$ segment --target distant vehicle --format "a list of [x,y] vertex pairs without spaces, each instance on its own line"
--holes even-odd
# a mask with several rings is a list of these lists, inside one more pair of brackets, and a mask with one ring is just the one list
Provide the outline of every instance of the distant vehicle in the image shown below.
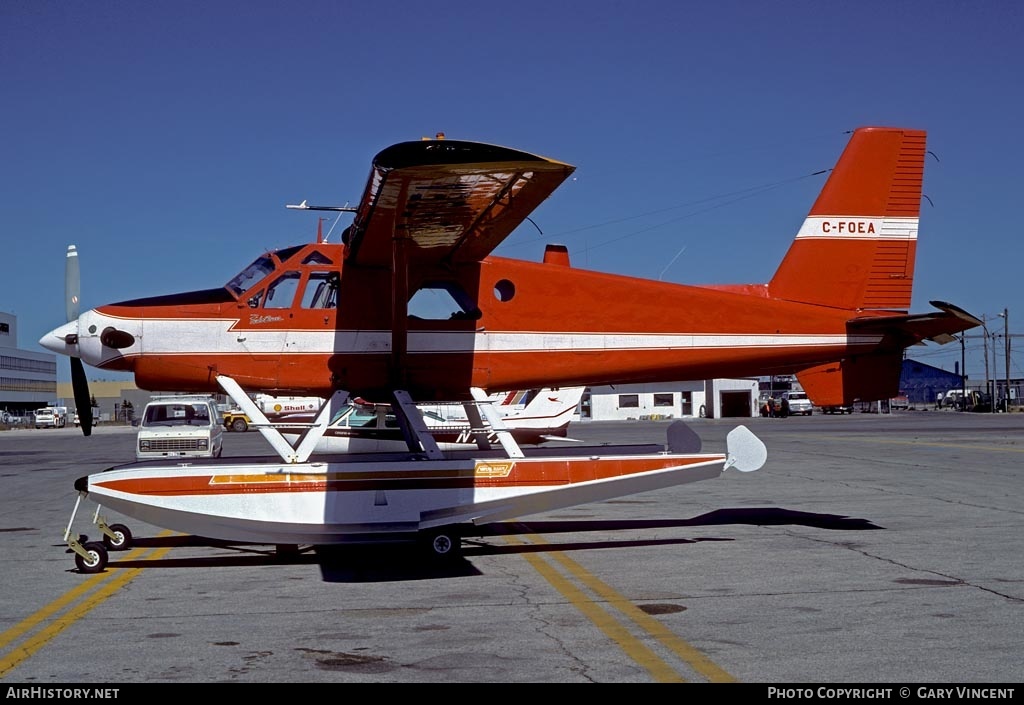
[[[100,421],[100,411],[98,407],[93,407],[92,412],[92,423],[95,427]],[[79,412],[76,409],[73,415],[73,425],[76,427],[80,427],[81,423]]]
[[826,406],[821,409],[824,414],[852,414],[854,410],[853,405],[835,405],[831,406]]
[[221,457],[223,446],[224,428],[215,403],[212,397],[203,395],[174,395],[155,397],[147,404],[141,419],[136,444],[136,458],[140,460],[173,457]]
[[[297,414],[306,414],[313,415],[326,400],[318,397],[276,397],[265,394],[256,394],[253,398],[258,408],[271,420],[279,417]],[[225,428],[235,432],[244,432],[248,430],[252,422],[248,415],[240,409],[232,408],[223,412],[222,417]]]
[[812,415],[814,407],[806,392],[799,391],[791,391],[784,396],[788,401],[790,415],[804,415],[808,416]]
[[889,404],[890,410],[895,410],[899,409],[906,410],[910,407],[909,399],[906,394],[901,394],[890,399]]
[[34,422],[35,428],[62,428],[66,426],[67,420],[67,408],[62,406],[50,406],[35,410],[34,414],[35,417]]

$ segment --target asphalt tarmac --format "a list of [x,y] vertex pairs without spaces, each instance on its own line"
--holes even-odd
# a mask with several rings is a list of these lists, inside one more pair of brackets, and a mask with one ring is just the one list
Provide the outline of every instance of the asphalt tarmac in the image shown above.
[[[493,525],[465,543],[463,558],[449,567],[426,561],[406,546],[306,548],[294,555],[279,555],[269,546],[228,547],[108,515],[133,530],[135,548],[111,553],[108,568],[95,576],[79,573],[62,540],[75,502],[74,479],[133,458],[134,428],[100,427],[87,439],[77,429],[0,431],[0,596],[0,680],[6,685],[176,683],[646,683],[656,682],[1009,684],[1024,682],[1024,444],[1024,415],[912,411],[902,413],[692,421],[708,452],[723,450],[726,432],[742,421],[766,443],[767,465],[752,474],[728,470],[718,478]],[[575,423],[569,435],[590,442],[664,442],[668,421]],[[270,453],[259,433],[227,434],[224,456]],[[96,506],[85,501],[72,530],[100,537],[90,522]]]

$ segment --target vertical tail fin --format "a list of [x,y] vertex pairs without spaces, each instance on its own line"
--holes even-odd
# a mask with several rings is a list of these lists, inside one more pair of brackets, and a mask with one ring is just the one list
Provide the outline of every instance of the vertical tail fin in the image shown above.
[[924,166],[926,135],[924,131],[866,126],[855,131],[768,287],[769,297],[852,310],[908,311],[910,306]]
[[537,390],[529,401],[522,409],[506,414],[500,411],[502,406],[498,405],[499,412],[508,421],[520,428],[558,427],[569,423],[577,409],[585,389],[584,387],[566,387],[564,388],[545,388]]

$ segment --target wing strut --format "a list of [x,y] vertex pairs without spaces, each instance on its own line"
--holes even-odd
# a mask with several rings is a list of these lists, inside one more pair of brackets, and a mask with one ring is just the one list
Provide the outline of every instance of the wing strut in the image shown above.
[[[343,390],[335,391],[329,399],[324,402],[312,424],[282,423],[272,423],[233,378],[219,374],[216,378],[218,383],[241,410],[254,422],[251,426],[258,430],[285,462],[290,464],[306,462],[323,436],[333,415],[348,399],[348,392]],[[283,426],[293,428],[300,427],[306,429],[294,447],[285,439],[280,430]]]
[[475,400],[480,403],[480,409],[495,433],[505,451],[510,458],[524,458],[525,455],[517,443],[483,390],[474,386],[471,391]]
[[[401,217],[395,224],[392,239],[392,328],[390,384],[393,390],[403,389],[407,388],[406,359],[408,336],[408,246],[409,235],[407,225]],[[406,186],[403,186],[402,199],[406,196]]]

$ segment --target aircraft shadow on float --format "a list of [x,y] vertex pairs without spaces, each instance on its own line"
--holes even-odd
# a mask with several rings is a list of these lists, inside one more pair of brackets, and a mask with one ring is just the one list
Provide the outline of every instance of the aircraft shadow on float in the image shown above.
[[[300,209],[351,212],[353,219],[338,243],[317,240],[264,253],[222,287],[112,303],[80,313],[78,251],[70,246],[66,266],[67,322],[41,338],[41,346],[70,358],[76,401],[89,398],[84,366],[131,372],[142,390],[226,393],[252,420],[279,458],[245,463],[226,457],[210,463],[168,460],[115,466],[77,479],[78,498],[64,537],[82,573],[103,571],[110,551],[131,546],[129,526],[108,523],[100,507],[169,530],[239,542],[330,545],[378,535],[410,536],[436,559],[458,557],[466,528],[717,477],[730,468],[752,472],[767,461],[765,445],[742,424],[728,433],[725,452],[707,453],[670,437],[665,444],[524,448],[512,437],[488,395],[496,391],[793,374],[818,407],[895,397],[905,348],[931,341],[942,345],[982,321],[952,304],[932,300],[935,312],[910,314],[926,148],[923,130],[867,126],[856,130],[768,283],[693,286],[590,271],[572,266],[565,246],[549,244],[540,263],[493,256],[493,252],[575,169],[563,162],[495,145],[440,139],[398,143],[377,154],[357,207],[300,205]],[[391,404],[406,445],[402,451],[324,455],[315,452],[337,410],[352,398]],[[434,401],[461,403],[471,428],[471,450],[442,449],[417,405]],[[250,394],[314,395],[326,400],[311,422],[283,427],[261,414]],[[81,500],[94,501],[102,539],[81,545],[72,529]],[[91,419],[82,418],[83,434],[91,433]]]

